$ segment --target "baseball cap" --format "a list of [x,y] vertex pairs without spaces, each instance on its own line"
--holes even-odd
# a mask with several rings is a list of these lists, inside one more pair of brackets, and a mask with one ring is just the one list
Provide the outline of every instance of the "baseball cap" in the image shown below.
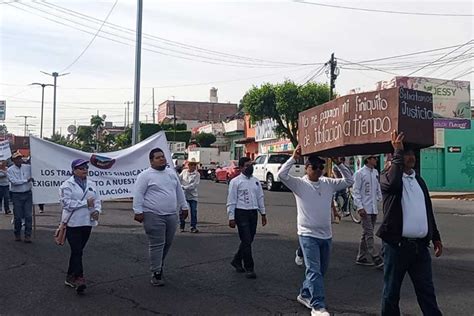
[[76,159],[74,160],[73,160],[71,164],[71,168],[74,169],[79,166],[86,164],[90,163],[89,162],[88,160],[80,159]]

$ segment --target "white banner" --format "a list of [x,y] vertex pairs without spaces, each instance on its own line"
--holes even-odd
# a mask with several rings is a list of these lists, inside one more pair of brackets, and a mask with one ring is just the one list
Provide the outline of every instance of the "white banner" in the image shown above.
[[11,157],[11,151],[10,147],[9,140],[3,140],[5,141],[0,141],[0,161],[2,160],[6,160]]
[[172,161],[165,134],[161,131],[134,146],[116,152],[100,153],[88,153],[60,145],[32,136],[30,138],[31,160],[33,183],[33,204],[48,203],[57,203],[59,199],[59,186],[72,175],[71,162],[76,159],[81,158],[89,161],[89,174],[88,179],[94,181],[102,200],[107,200],[132,197],[133,190],[135,181],[139,173],[150,166],[149,159],[149,152],[154,148],[158,147],[163,150],[170,167],[174,167]]

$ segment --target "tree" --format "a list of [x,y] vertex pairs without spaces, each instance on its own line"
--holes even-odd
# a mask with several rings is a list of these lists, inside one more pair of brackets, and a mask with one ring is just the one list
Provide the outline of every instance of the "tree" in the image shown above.
[[55,143],[61,145],[66,146],[68,145],[68,141],[65,136],[62,135],[58,133],[54,133],[48,140]]
[[273,119],[278,123],[275,131],[278,136],[288,138],[296,148],[298,141],[297,137],[298,131],[298,116],[301,111],[317,106],[329,101],[329,87],[327,84],[315,83],[311,83],[301,86],[287,80],[283,83],[279,84],[266,83],[259,87],[255,86],[247,91],[240,102],[240,108],[243,108],[250,116],[252,123],[267,118]]
[[3,125],[0,125],[0,135],[4,135],[8,134],[7,126],[5,124],[1,124]]
[[200,133],[195,136],[195,139],[197,143],[198,143],[200,147],[210,147],[210,145],[216,141],[216,138],[214,134],[208,133]]

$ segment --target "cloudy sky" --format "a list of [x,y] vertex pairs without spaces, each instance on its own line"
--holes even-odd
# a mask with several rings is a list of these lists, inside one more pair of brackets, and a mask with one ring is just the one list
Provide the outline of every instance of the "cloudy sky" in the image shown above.
[[[305,3],[291,1],[175,1],[144,0],[141,102],[140,117],[142,121],[152,122],[152,87],[155,87],[155,104],[167,99],[208,101],[210,87],[218,87],[219,101],[237,103],[249,87],[267,82],[281,82],[287,78],[302,84],[311,79],[318,82],[328,82],[323,66],[334,52],[341,69],[336,84],[337,93],[344,94],[351,89],[373,90],[376,81],[392,79],[395,75],[411,74],[447,79],[472,80],[474,48],[473,35],[473,3],[469,1],[325,1],[309,0]],[[68,125],[88,124],[90,116],[98,112],[117,125],[124,125],[125,101],[133,101],[136,1],[24,1],[0,0],[0,100],[7,100],[7,115],[5,123],[10,131],[22,136],[24,119],[18,116],[28,115],[31,134],[39,135],[41,88],[28,85],[33,82],[52,83],[52,78],[39,71],[70,73],[58,79],[57,104],[57,129],[65,134]],[[49,136],[52,131],[52,88],[47,86],[45,94],[44,135]],[[107,23],[101,26],[108,15]]]

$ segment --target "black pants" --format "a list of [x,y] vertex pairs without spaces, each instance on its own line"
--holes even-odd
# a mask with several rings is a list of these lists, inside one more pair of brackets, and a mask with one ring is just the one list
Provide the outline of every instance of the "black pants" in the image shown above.
[[81,226],[79,227],[67,227],[66,233],[66,237],[71,249],[71,254],[69,262],[69,266],[67,274],[76,277],[83,277],[83,267],[82,262],[83,250],[90,236],[92,226]]
[[413,283],[418,302],[424,316],[442,316],[437,303],[432,276],[431,258],[426,241],[410,241],[404,240],[398,245],[391,244],[384,242],[384,284],[381,316],[400,316],[399,304],[400,296],[400,291],[405,274],[408,273]]
[[7,213],[8,213],[10,208],[9,207],[9,198],[10,194],[9,191],[9,187],[8,185],[6,186],[0,186],[0,209],[1,207],[1,203],[3,199],[4,210],[6,214]]
[[253,241],[255,236],[258,218],[257,210],[249,210],[235,209],[235,221],[238,229],[239,237],[241,241],[239,248],[237,252],[234,257],[234,261],[240,263],[241,263],[243,259],[244,267],[247,271],[253,271],[254,267],[254,262],[252,256],[252,250],[251,245]]

